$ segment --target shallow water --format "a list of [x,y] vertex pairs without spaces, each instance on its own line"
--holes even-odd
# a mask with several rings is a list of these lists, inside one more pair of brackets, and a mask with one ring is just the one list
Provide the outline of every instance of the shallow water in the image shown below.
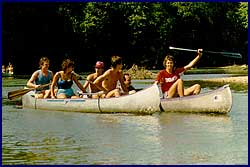
[[[248,164],[248,94],[239,92],[233,91],[233,106],[231,112],[226,115],[204,114],[166,113],[157,113],[150,115],[108,114],[89,114],[85,113],[46,111],[27,109],[17,109],[15,104],[18,103],[18,99],[11,103],[6,98],[8,91],[19,89],[27,80],[15,80],[3,80],[2,94],[3,98],[2,103],[2,164],[111,164]],[[134,80],[133,83],[139,89],[150,85],[150,80],[143,82]],[[207,87],[201,91],[209,91]]]

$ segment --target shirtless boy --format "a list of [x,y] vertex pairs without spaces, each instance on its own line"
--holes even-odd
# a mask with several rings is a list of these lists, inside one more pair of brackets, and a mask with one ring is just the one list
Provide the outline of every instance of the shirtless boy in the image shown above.
[[[124,94],[128,94],[128,92],[127,88],[124,83],[123,75],[122,70],[122,58],[118,56],[112,56],[111,59],[111,68],[107,70],[104,74],[100,76],[95,80],[93,84],[99,89],[103,91],[104,91],[105,97],[108,98],[113,97],[117,97],[121,96],[121,92],[120,91],[118,87],[117,89],[117,82],[119,81],[123,90],[126,93]],[[102,83],[101,87],[100,84],[100,83]]]
[[[88,75],[86,80],[83,86],[86,90],[88,88],[90,93],[95,93],[101,91],[101,90],[96,87],[93,83],[97,78],[98,77],[103,74],[104,68],[104,63],[100,61],[97,61],[95,67],[95,73],[94,73]],[[92,95],[92,98],[98,98],[98,95]],[[102,85],[101,81],[99,84],[99,87],[103,86]]]

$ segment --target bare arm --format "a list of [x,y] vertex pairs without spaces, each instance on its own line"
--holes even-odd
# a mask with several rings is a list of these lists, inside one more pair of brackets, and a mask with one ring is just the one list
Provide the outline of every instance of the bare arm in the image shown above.
[[37,79],[39,74],[38,71],[35,71],[32,75],[30,79],[28,80],[27,85],[28,87],[33,88],[37,88],[41,85],[37,85],[34,83],[36,79]]
[[97,78],[93,83],[98,89],[104,91],[104,92],[108,92],[108,90],[106,90],[103,86],[99,86],[99,82],[100,83],[106,79],[106,76],[107,78],[110,72],[108,71],[107,71],[102,75],[101,75],[98,77]]
[[186,70],[189,70],[191,68],[197,63],[200,58],[201,58],[203,49],[198,49],[197,51],[198,55],[195,57],[196,58],[192,60],[188,65],[184,66],[185,71]]
[[128,90],[124,82],[123,74],[121,71],[119,80],[122,88],[124,92],[128,94]]
[[89,84],[93,84],[89,81],[91,81],[91,75],[92,74],[88,75],[85,82],[83,86],[84,89],[86,90],[89,85]]
[[55,87],[58,80],[60,76],[60,74],[58,71],[53,78],[51,88],[51,98],[55,98],[56,96],[55,97],[54,87]]
[[73,75],[72,78],[73,80],[76,84],[82,91],[82,92],[86,93],[86,90],[78,80],[76,77],[76,75],[72,74]]

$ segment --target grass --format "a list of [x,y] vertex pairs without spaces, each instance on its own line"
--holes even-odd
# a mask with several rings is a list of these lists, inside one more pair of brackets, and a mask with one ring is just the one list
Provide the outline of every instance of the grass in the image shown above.
[[222,86],[226,84],[229,84],[231,89],[237,91],[243,92],[247,92],[248,88],[248,84],[243,84],[232,82],[233,83],[228,83],[216,81],[212,81],[196,80],[192,80],[188,81],[185,81],[184,83],[186,88],[187,87],[191,86],[195,84],[200,84],[202,88],[203,87],[206,87],[214,89]]
[[246,65],[233,65],[231,66],[216,67],[212,67],[198,68],[200,69],[194,68],[186,72],[186,74],[235,74],[248,75],[248,66]]

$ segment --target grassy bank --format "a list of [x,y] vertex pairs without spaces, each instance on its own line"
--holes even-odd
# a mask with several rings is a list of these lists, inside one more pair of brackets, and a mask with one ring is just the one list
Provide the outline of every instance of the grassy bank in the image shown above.
[[186,72],[186,74],[233,74],[248,75],[248,65],[233,65],[231,66],[215,67],[198,68],[194,68]]
[[242,77],[235,77],[219,78],[209,79],[199,80],[195,80],[185,81],[185,86],[190,86],[196,83],[200,84],[201,86],[202,87],[217,88],[222,86],[226,84],[229,84],[231,89],[236,91],[240,91],[247,92],[248,90],[248,76],[244,76]]
[[[234,77],[220,78],[211,79],[193,80],[185,81],[185,86],[190,86],[196,83],[198,83],[203,87],[217,88],[226,84],[230,84],[230,86],[233,90],[242,91],[247,91],[248,89],[248,65],[233,65],[231,66],[217,67],[195,68],[191,69],[184,74],[236,74],[236,76]],[[155,79],[157,74],[160,70],[147,70],[144,68],[139,67],[135,65],[134,66],[128,70],[125,70],[125,73],[129,73],[132,77],[132,79]]]
[[[239,76],[244,76],[248,75],[248,65],[232,65],[232,66],[214,67],[213,67],[193,68],[187,71],[185,74],[236,74]],[[132,79],[151,79],[155,78],[157,74],[160,70],[148,70],[143,67],[140,67],[136,65],[133,65],[130,69],[126,70],[124,70],[125,73],[129,73],[131,75]]]
[[248,91],[248,65],[231,65],[233,66],[215,67],[210,68],[192,69],[186,73],[191,74],[236,74],[239,76],[223,78],[208,79],[200,80],[184,81],[188,84],[186,85],[191,85],[195,83],[199,83],[202,87],[208,87],[213,88],[222,86],[226,84],[229,84],[231,88],[232,89],[238,91],[244,91],[244,92]]

